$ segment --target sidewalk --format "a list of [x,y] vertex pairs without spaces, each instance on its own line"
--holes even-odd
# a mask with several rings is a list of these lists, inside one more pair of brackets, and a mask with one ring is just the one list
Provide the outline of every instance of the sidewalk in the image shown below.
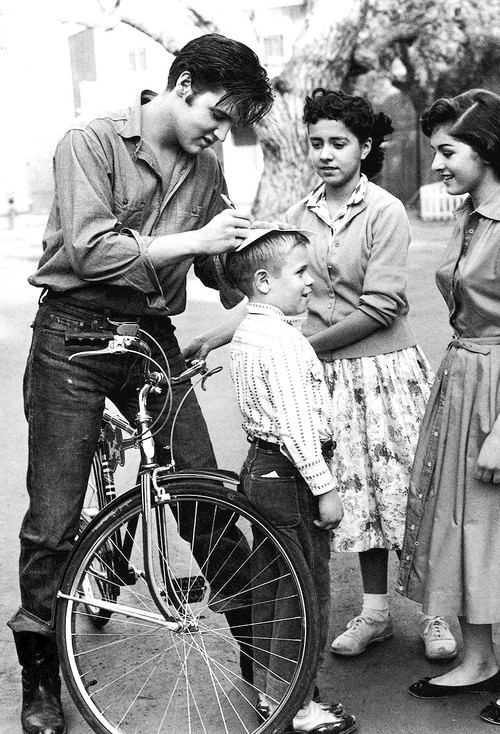
[[[4,472],[0,493],[2,545],[0,558],[4,575],[4,588],[0,605],[3,622],[0,626],[0,674],[2,678],[1,731],[5,734],[19,734],[20,676],[11,635],[5,624],[17,605],[17,532],[26,504],[24,477],[26,462],[26,427],[22,413],[21,382],[30,336],[29,324],[36,307],[38,292],[26,284],[26,276],[32,272],[41,253],[41,239],[46,217],[34,219],[20,217],[13,231],[0,230],[0,286],[3,296],[0,306],[0,343],[3,364],[0,398],[3,418],[0,439]],[[491,698],[487,695],[470,695],[436,701],[420,701],[407,694],[407,686],[422,677],[435,675],[448,667],[425,660],[418,632],[417,606],[395,593],[396,557],[390,554],[390,590],[395,629],[394,637],[354,659],[335,658],[327,651],[320,683],[325,700],[342,701],[347,710],[356,714],[359,724],[359,734],[495,734],[495,728],[479,720],[479,711]],[[412,221],[414,239],[410,250],[409,273],[409,292],[412,322],[421,346],[435,368],[451,336],[446,309],[434,283],[434,273],[449,235],[451,223],[425,223]],[[228,368],[227,349],[223,348],[209,357],[209,366],[224,365],[224,370],[213,378],[199,396],[212,434],[219,463],[222,468],[239,471],[247,449]],[[332,560],[332,590],[331,639],[344,629],[345,623],[359,612],[362,591],[356,554],[336,554]],[[181,344],[197,333],[211,327],[226,316],[214,292],[206,291],[193,283],[191,301],[186,312],[175,319]],[[68,720],[68,734],[91,734],[88,728],[64,689],[63,698]],[[456,620],[449,620],[455,633],[460,637]]]

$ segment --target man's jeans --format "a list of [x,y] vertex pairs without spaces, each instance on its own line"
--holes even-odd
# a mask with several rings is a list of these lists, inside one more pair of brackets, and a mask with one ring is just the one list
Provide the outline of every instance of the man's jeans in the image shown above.
[[[8,625],[16,632],[30,631],[52,636],[56,595],[62,570],[76,536],[93,455],[97,445],[105,399],[110,398],[133,425],[137,411],[137,389],[141,376],[141,358],[134,355],[99,355],[68,360],[69,355],[91,348],[65,345],[65,333],[74,331],[97,332],[111,328],[106,316],[62,301],[41,303],[34,324],[33,339],[24,379],[24,400],[29,429],[29,450],[27,482],[30,503],[21,528],[20,578],[21,607]],[[173,441],[176,469],[216,468],[216,461],[204,419],[195,396],[191,393],[185,401],[176,424]],[[140,318],[140,327],[153,335],[165,351],[172,376],[186,368],[169,318]],[[220,567],[235,547],[242,561],[249,557],[249,545],[236,527],[230,527],[224,535],[226,543],[220,543],[220,558],[212,560],[223,583]],[[173,386],[173,405],[170,419],[155,437],[159,464],[167,463],[171,456],[165,448],[170,442],[171,419],[190,385]],[[152,395],[147,406],[153,417],[159,413],[165,399],[160,395]],[[159,351],[153,347],[152,357],[164,364]],[[249,580],[241,578],[239,588],[243,588]]]
[[[321,666],[328,634],[330,595],[330,535],[328,531],[318,529],[312,521],[318,517],[318,502],[293,464],[279,451],[264,449],[252,444],[242,470],[241,479],[242,490],[254,506],[285,536],[290,540],[304,559],[311,572],[319,606],[319,622],[320,650],[317,672]],[[292,599],[293,591],[286,579],[277,580],[282,576],[274,560],[259,548],[260,537],[254,528],[254,546],[256,550],[252,556],[252,576],[259,578],[260,583],[253,591],[252,621],[254,633],[255,685],[273,698],[280,700],[286,690],[282,679],[289,680],[295,667],[286,663],[290,659],[296,659],[298,645],[292,641],[300,638],[300,619],[294,619],[299,611]],[[315,681],[311,684],[310,695],[314,686]]]

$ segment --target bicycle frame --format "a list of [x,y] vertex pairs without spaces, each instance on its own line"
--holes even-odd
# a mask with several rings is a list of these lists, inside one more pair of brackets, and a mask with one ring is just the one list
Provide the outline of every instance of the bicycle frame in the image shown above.
[[[56,631],[64,676],[77,707],[94,730],[108,734],[146,732],[214,734],[224,731],[236,734],[277,734],[287,728],[310,688],[318,654],[318,610],[312,577],[305,561],[290,541],[240,493],[238,477],[232,472],[209,470],[175,471],[170,434],[171,460],[164,466],[158,465],[153,434],[166,415],[164,410],[153,418],[147,410],[148,396],[170,382],[166,374],[147,370],[140,390],[134,428],[108,411],[104,413],[97,460],[100,512],[90,513],[69,557],[58,595]],[[139,483],[124,493],[115,491],[114,471],[124,460],[124,450],[133,446],[140,450]],[[100,353],[144,352],[141,340],[129,335],[111,335],[112,342]],[[259,707],[259,695],[267,696],[268,676],[276,682],[269,694],[277,707],[263,719]],[[200,384],[220,368],[208,372],[203,364],[186,370],[176,381],[200,374]]]
[[[156,498],[161,499],[164,488],[160,486],[159,479],[168,475],[174,482],[176,477],[173,456],[169,465],[160,467],[157,462],[154,438],[150,428],[153,420],[147,409],[148,396],[152,392],[161,392],[161,386],[168,382],[167,375],[151,371],[145,367],[145,383],[139,391],[135,431],[131,430],[130,423],[106,410],[103,416],[105,425],[115,425],[129,434],[129,438],[119,440],[120,445],[113,456],[105,436],[101,438],[100,459],[94,459],[97,470],[95,474],[100,483],[102,471],[102,487],[97,486],[99,501],[103,507],[116,498],[114,472],[118,463],[124,464],[123,452],[130,447],[139,447],[141,458],[139,475],[141,489],[142,511],[142,539],[145,561],[144,575],[153,599],[164,618],[167,627],[173,631],[179,631],[183,629],[196,630],[196,623],[192,621],[182,623],[173,617],[165,600],[158,590],[162,587],[155,575],[153,557],[152,528],[152,504]],[[98,353],[121,353],[130,351],[141,354],[147,362],[150,348],[138,337],[130,335],[115,335],[105,349],[91,352],[82,352],[73,356],[94,355]],[[186,601],[180,597],[177,585],[172,578],[166,558],[166,536],[161,528],[157,528],[164,541],[161,551],[160,565],[164,583],[167,588],[167,598],[178,610],[186,607]],[[210,479],[217,482],[228,482],[237,487],[238,481],[228,472],[201,471],[178,474],[179,479]],[[223,368],[219,367],[208,371],[203,361],[194,364],[177,378],[172,378],[172,382],[184,381],[200,373],[203,390],[206,379]],[[103,600],[80,596],[78,601],[109,611],[116,611],[118,607]],[[127,547],[117,538],[117,544],[123,552],[125,558],[130,557]],[[182,407],[184,399],[179,406],[173,419],[172,434],[178,414]],[[76,599],[58,592],[58,598]],[[188,389],[185,397],[195,388],[196,383]],[[150,619],[151,615],[144,613],[144,620]],[[135,534],[136,522],[131,537]],[[157,615],[152,615],[157,623]]]

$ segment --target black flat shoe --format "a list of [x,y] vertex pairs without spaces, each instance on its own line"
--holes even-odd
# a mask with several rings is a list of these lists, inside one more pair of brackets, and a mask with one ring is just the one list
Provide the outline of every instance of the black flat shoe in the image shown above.
[[457,686],[438,685],[430,683],[430,677],[424,678],[410,686],[408,690],[410,694],[417,698],[426,699],[447,697],[467,693],[495,693],[500,692],[500,669],[496,674],[485,680],[473,684]]
[[491,701],[488,705],[484,707],[480,713],[481,719],[493,724],[500,725],[500,705],[495,701]]

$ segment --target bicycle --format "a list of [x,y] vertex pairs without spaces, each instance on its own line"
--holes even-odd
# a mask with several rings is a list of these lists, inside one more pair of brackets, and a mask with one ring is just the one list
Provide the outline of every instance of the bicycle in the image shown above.
[[[221,470],[176,471],[173,459],[168,466],[157,465],[153,436],[160,417],[153,421],[146,408],[149,393],[165,390],[167,404],[171,380],[163,371],[149,369],[151,358],[145,332],[124,334],[103,333],[101,354],[133,352],[144,357],[144,380],[138,396],[138,410],[135,430],[120,418],[105,411],[100,445],[92,472],[97,481],[97,505],[84,507],[79,535],[68,560],[58,594],[56,628],[62,672],[70,694],[87,723],[99,734],[263,734],[284,732],[301,704],[310,686],[318,653],[317,626],[318,610],[310,572],[294,548],[238,491],[238,476]],[[273,650],[266,647],[269,636],[261,634],[268,624],[279,630],[279,621],[271,612],[280,607],[271,592],[267,601],[254,602],[259,590],[283,588],[288,610],[296,621],[297,637],[290,641],[291,655],[274,665]],[[140,483],[116,497],[112,475],[128,447],[140,448]],[[278,679],[280,693],[273,699],[275,709],[264,719],[256,704],[270,674]],[[202,385],[215,371],[198,362],[177,379],[189,379],[197,373]],[[251,610],[252,627],[229,625],[228,619],[239,610]],[[254,564],[256,550],[267,550],[270,560],[263,569]],[[250,673],[243,671],[244,660],[250,663]],[[262,659],[271,661],[265,670]]]

